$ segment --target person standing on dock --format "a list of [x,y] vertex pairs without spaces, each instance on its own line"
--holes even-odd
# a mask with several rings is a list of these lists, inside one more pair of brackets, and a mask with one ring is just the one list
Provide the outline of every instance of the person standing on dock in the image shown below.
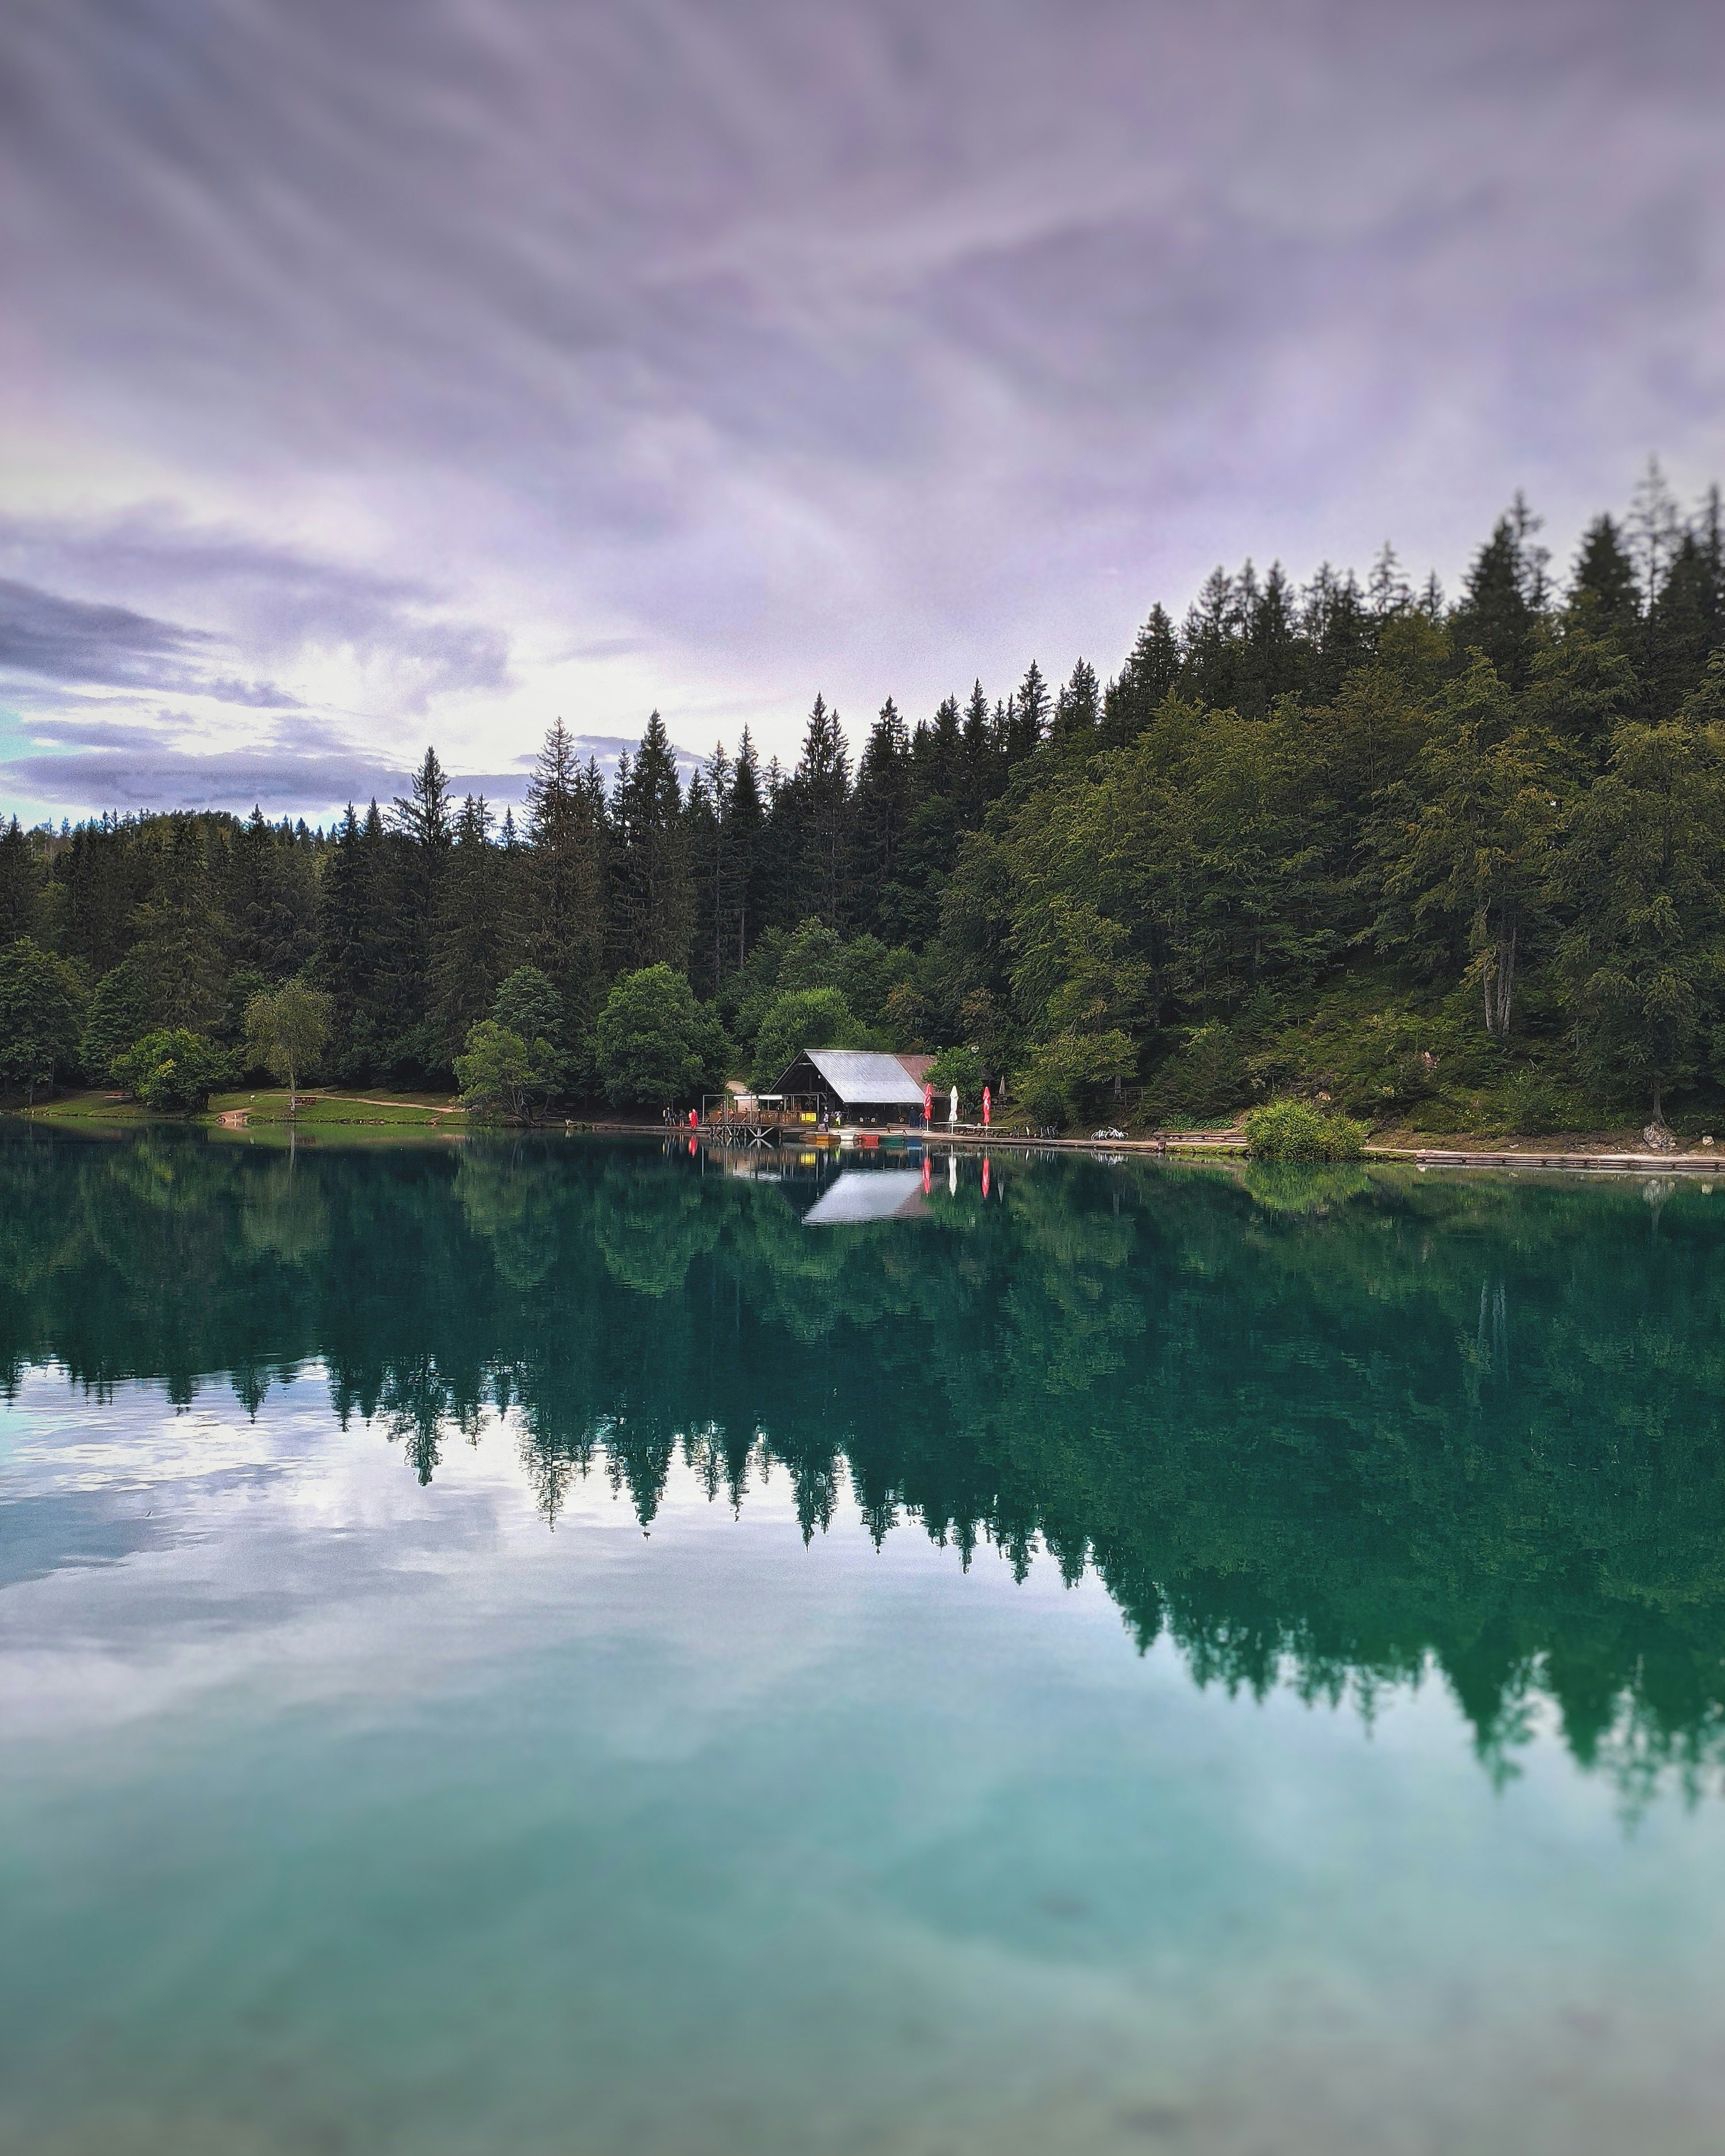
[[990,1087],[985,1084],[982,1094],[982,1121],[985,1132],[990,1126],[992,1098]]

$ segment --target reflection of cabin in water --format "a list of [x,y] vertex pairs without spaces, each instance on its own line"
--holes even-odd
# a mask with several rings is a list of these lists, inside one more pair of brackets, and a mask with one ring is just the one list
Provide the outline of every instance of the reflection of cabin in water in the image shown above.
[[880,1128],[921,1122],[925,1091],[920,1068],[931,1060],[926,1057],[901,1057],[881,1052],[831,1048],[813,1048],[801,1052],[780,1078],[774,1091],[792,1111],[850,1126]]

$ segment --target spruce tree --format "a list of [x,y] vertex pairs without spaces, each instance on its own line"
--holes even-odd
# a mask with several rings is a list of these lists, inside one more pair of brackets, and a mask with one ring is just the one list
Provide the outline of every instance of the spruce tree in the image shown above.
[[862,931],[887,938],[891,925],[887,917],[886,895],[896,872],[898,853],[907,829],[911,804],[911,779],[909,742],[904,720],[890,696],[881,708],[860,759],[852,807],[851,873],[855,925]]
[[762,802],[758,761],[748,726],[744,726],[732,774],[725,814],[730,880],[724,934],[727,950],[726,971],[741,970],[765,921],[764,870],[768,814]]
[[7,827],[0,830],[0,948],[21,937],[33,937],[37,930],[40,878],[30,844],[15,814]]
[[1107,747],[1122,747],[1137,739],[1178,681],[1181,665],[1179,644],[1172,619],[1158,602],[1142,625],[1121,675],[1109,685],[1105,694],[1101,737]]
[[619,758],[619,778],[614,793],[616,923],[619,971],[632,972],[663,963],[680,971],[687,968],[693,926],[693,888],[681,813],[681,793],[675,762],[661,717],[656,710],[651,714],[633,765]]
[[1611,639],[1628,657],[1637,658],[1640,652],[1641,613],[1635,569],[1615,521],[1607,514],[1596,518],[1585,530],[1578,555],[1569,594],[1569,612],[1589,634]]
[[846,871],[849,855],[850,772],[848,750],[838,712],[818,693],[808,721],[801,755],[775,813],[775,837],[783,832],[786,881],[779,898],[779,916],[784,926],[812,915],[834,929],[843,927],[846,908]]
[[1499,519],[1490,538],[1476,553],[1452,620],[1452,634],[1458,654],[1481,650],[1507,687],[1517,690],[1526,684],[1532,660],[1533,632],[1538,615],[1532,598],[1542,588],[1543,567],[1527,538],[1535,525],[1519,495],[1510,512]]
[[1009,741],[1009,764],[1014,767],[1035,752],[1045,737],[1051,713],[1051,699],[1039,665],[1033,660],[1011,702]]
[[1057,699],[1050,737],[1051,742],[1063,752],[1084,753],[1095,746],[1101,719],[1101,695],[1096,671],[1088,661],[1081,657]]
[[223,1009],[228,925],[221,911],[210,832],[205,819],[185,814],[169,817],[155,834],[156,874],[151,895],[135,917],[136,952],[151,984],[153,1002],[166,1025],[203,1033],[213,1029]]
[[508,901],[506,857],[490,839],[491,814],[483,798],[469,794],[454,819],[453,844],[441,889],[432,951],[432,1013],[444,1060],[452,1066],[471,1026],[489,1014],[497,986],[513,969],[521,957],[521,927]]
[[960,822],[966,830],[979,829],[985,808],[994,794],[993,737],[988,703],[979,679],[976,680],[965,708],[961,735],[961,759],[958,792]]
[[709,998],[716,994],[724,975],[728,943],[726,933],[728,890],[728,835],[725,824],[732,767],[721,742],[691,778],[684,812],[695,896],[695,927],[692,963],[701,992]]
[[523,906],[525,947],[529,958],[550,979],[560,999],[572,1050],[588,1037],[603,998],[609,930],[607,821],[602,782],[593,760],[583,768],[561,717],[547,732],[526,793],[528,834]]
[[436,1047],[431,1032],[422,1033],[430,1010],[432,956],[444,878],[454,838],[447,778],[434,748],[429,747],[407,797],[397,797],[393,804],[393,830],[399,843],[393,855],[399,893],[398,935],[394,985],[399,1059],[424,1067]]
[[1716,569],[1703,539],[1686,532],[1676,546],[1647,622],[1646,690],[1648,712],[1657,720],[1671,716],[1702,678],[1711,654],[1725,639]]

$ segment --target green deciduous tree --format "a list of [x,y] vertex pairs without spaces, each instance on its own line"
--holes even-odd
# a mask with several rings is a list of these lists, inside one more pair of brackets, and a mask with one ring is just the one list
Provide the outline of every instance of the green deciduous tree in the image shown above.
[[244,1019],[246,1055],[290,1087],[290,1116],[296,1114],[298,1083],[316,1067],[329,1040],[332,1018],[331,998],[299,980],[289,980],[276,989],[254,993],[245,1005]]
[[534,1108],[556,1091],[559,1081],[559,1059],[543,1038],[527,1041],[518,1033],[491,1019],[477,1023],[469,1030],[463,1052],[454,1059],[454,1070],[463,1102],[470,1110],[483,1115],[495,1115],[511,1122],[531,1122]]
[[663,963],[624,975],[612,987],[595,1029],[598,1071],[607,1098],[615,1104],[634,1103],[665,1107],[722,1082],[729,1048],[715,1012],[697,1003],[685,978]]
[[193,1113],[206,1106],[211,1092],[234,1078],[233,1058],[215,1042],[186,1028],[175,1028],[148,1033],[115,1063],[113,1075],[127,1092],[152,1109],[165,1112]]
[[844,996],[836,987],[796,988],[779,994],[768,1009],[756,1039],[753,1063],[754,1081],[758,1087],[771,1088],[794,1059],[806,1048],[857,1045],[865,1036]]

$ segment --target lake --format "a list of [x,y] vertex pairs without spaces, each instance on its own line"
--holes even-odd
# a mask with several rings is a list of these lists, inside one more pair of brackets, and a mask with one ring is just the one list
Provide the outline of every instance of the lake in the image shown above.
[[1687,2152],[1717,2148],[1725,2085],[1725,1196],[1709,1183],[993,1158],[768,1160],[580,1139],[351,1147],[152,1132],[101,1142],[13,1125],[0,1147],[0,2148],[34,2156],[971,2156],[971,2152]]

